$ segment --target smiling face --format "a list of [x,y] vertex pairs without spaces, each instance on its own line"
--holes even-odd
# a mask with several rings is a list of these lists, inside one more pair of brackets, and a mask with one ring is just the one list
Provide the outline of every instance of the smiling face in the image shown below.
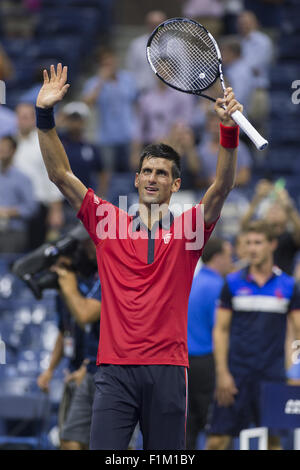
[[181,179],[179,178],[173,179],[172,171],[173,161],[164,158],[152,157],[151,156],[144,159],[140,172],[136,173],[135,186],[138,190],[139,194],[139,202],[146,205],[157,204],[169,204],[172,193],[177,192],[180,187]]

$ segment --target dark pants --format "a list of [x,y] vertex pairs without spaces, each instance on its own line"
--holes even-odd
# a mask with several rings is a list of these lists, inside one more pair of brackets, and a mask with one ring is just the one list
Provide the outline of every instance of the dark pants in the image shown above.
[[126,450],[135,427],[139,421],[143,438],[143,450],[183,450],[185,446],[186,400],[186,368],[181,366],[163,365],[139,365],[135,366],[119,365],[100,365],[95,376],[96,389],[94,398],[90,446],[92,450],[101,449]]
[[213,397],[215,378],[214,360],[212,354],[201,356],[189,356],[189,377],[188,406],[187,429],[187,449],[192,450],[196,449],[197,435],[204,429],[207,422],[209,408],[213,401]]

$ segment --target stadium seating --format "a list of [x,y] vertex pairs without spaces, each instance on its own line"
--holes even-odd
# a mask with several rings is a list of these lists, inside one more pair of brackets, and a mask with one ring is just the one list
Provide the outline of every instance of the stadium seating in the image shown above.
[[33,393],[28,393],[24,385],[29,383],[25,381],[22,384],[19,379],[16,383],[11,380],[5,381],[1,380],[0,405],[0,418],[2,431],[0,437],[0,449],[11,448],[28,448],[41,449],[44,447],[45,435],[50,416],[50,402],[48,396],[41,392]]

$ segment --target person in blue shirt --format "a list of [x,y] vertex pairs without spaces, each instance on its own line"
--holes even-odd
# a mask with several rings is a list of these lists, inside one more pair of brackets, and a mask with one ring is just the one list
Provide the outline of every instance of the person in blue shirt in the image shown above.
[[14,157],[17,145],[16,140],[11,136],[7,135],[0,138],[0,253],[19,253],[25,251],[28,234],[28,222],[37,209],[37,203],[34,194],[31,182],[27,176],[14,166]]
[[104,160],[105,168],[110,171],[122,172],[126,172],[130,171],[129,160],[131,148],[131,144],[136,123],[135,105],[138,92],[134,75],[127,71],[119,68],[117,58],[115,52],[109,49],[105,49],[100,52],[98,73],[85,82],[82,93],[82,100],[88,105],[94,107],[98,112],[100,116],[99,124],[95,137],[95,142],[100,145],[101,154]]
[[189,298],[188,315],[188,336],[189,366],[189,390],[188,401],[189,405],[187,421],[187,432],[186,443],[187,449],[196,449],[198,433],[205,428],[209,407],[212,401],[215,379],[213,353],[212,331],[214,322],[216,303],[224,282],[224,276],[230,272],[232,261],[232,248],[229,242],[216,238],[211,238],[207,243],[203,252],[202,259],[203,264],[199,271],[194,278]]
[[[247,428],[252,424],[260,426],[260,389],[262,382],[286,382],[285,359],[285,346],[287,317],[293,324],[296,338],[300,340],[300,295],[299,288],[293,278],[273,265],[273,254],[277,243],[272,227],[262,220],[252,222],[244,229],[247,254],[249,267],[228,275],[220,296],[220,304],[217,310],[217,318],[213,333],[216,370],[216,396],[209,426],[209,436],[206,445],[208,450],[224,450],[230,446],[232,437],[239,435],[240,431]],[[268,448],[274,450],[280,448],[279,437],[270,435]]]
[[[85,136],[88,120],[90,113],[89,107],[84,103],[79,101],[75,101],[67,104],[62,108],[58,118],[60,123],[59,130],[60,138],[69,157],[70,163],[73,173],[81,179],[88,188],[92,188],[99,195],[104,198],[106,194],[108,181],[107,177],[107,173],[104,168],[101,155],[98,146],[90,142]],[[73,226],[77,221],[76,216],[67,201],[64,201],[64,213],[67,226]]]

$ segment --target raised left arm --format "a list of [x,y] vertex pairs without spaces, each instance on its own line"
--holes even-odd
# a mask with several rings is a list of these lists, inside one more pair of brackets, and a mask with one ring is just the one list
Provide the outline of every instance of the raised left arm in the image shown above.
[[[231,88],[227,88],[223,99],[219,98],[216,102],[215,106],[215,110],[219,117],[222,125],[226,127],[221,129],[221,133],[227,134],[227,139],[223,138],[221,142],[218,157],[215,180],[205,194],[202,200],[202,204],[204,204],[204,221],[208,225],[215,221],[219,216],[226,198],[234,186],[237,160],[237,140],[236,135],[238,131],[236,124],[231,118],[231,114],[237,110],[242,112],[243,108],[241,104],[235,99],[234,94]],[[222,108],[225,104],[226,109]]]

